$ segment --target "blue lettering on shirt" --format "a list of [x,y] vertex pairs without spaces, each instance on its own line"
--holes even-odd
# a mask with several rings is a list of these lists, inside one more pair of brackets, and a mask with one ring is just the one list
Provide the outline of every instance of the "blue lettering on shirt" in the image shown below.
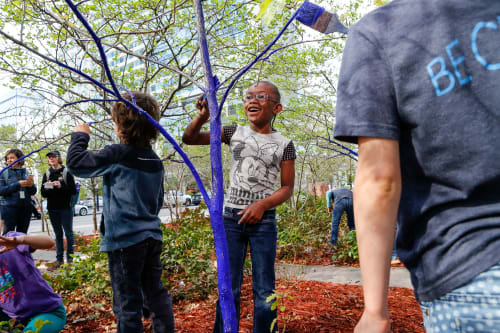
[[459,64],[464,61],[465,57],[463,55],[456,59],[453,57],[452,50],[453,47],[458,44],[458,39],[455,39],[454,41],[446,46],[446,50],[447,52],[454,69],[455,74],[461,86],[473,80],[471,76],[469,76],[464,79],[461,76],[458,70],[458,64]]
[[[474,54],[477,61],[483,65],[486,69],[491,70],[496,70],[500,69],[500,63],[493,64],[489,64],[485,58],[480,55],[477,45],[477,36],[481,29],[486,28],[492,29],[494,30],[498,30],[498,25],[493,22],[478,22],[474,28],[472,34],[472,49]],[[500,23],[500,16],[496,18]]]
[[[430,76],[435,89],[436,93],[438,97],[443,95],[447,93],[452,90],[455,84],[455,79],[452,73],[446,70],[446,66],[445,61],[442,57],[435,57],[427,66],[427,70]],[[440,89],[439,84],[439,80],[446,76],[449,80],[449,84],[447,88],[443,90]],[[432,68],[436,63],[440,63],[441,68],[437,74],[435,74]]]
[[[461,55],[457,57],[453,53],[453,48],[459,44],[459,40],[457,39],[448,44],[445,48],[453,68],[453,72],[450,72],[446,67],[446,63],[444,58],[439,56],[434,58],[427,64],[426,68],[432,83],[437,97],[443,96],[453,90],[455,86],[455,75],[461,87],[462,86],[472,81],[472,77],[470,74],[464,78],[459,71],[458,65],[465,61],[465,56]],[[488,70],[500,70],[500,63],[490,64],[485,57],[480,54],[477,42],[478,36],[482,29],[487,29],[498,30],[498,25],[494,22],[489,22],[481,21],[474,26],[471,37],[471,48],[476,60]],[[433,68],[437,64],[441,65],[439,71],[435,72]],[[500,24],[500,16],[498,16],[497,20]],[[441,87],[445,86],[447,82],[448,86],[443,89]],[[443,81],[443,79],[448,81]]]

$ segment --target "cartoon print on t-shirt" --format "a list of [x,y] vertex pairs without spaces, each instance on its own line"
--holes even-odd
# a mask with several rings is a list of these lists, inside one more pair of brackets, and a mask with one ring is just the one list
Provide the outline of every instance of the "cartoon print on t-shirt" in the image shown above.
[[248,136],[242,141],[234,141],[235,147],[233,151],[234,160],[237,164],[235,170],[230,176],[234,180],[234,184],[244,190],[254,193],[258,193],[268,189],[273,189],[274,185],[274,179],[270,179],[269,175],[271,170],[266,166],[269,165],[279,171],[279,158],[277,154],[279,147],[277,143],[269,142],[259,146],[257,140],[252,136]]

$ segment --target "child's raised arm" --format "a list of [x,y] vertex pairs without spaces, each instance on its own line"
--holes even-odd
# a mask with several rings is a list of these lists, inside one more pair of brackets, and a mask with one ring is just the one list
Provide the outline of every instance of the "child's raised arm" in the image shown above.
[[67,153],[66,166],[72,175],[83,178],[97,177],[105,175],[111,171],[114,163],[120,155],[120,152],[118,148],[110,146],[105,147],[97,153],[87,150],[90,138],[89,134],[89,128],[87,124],[81,124],[76,126],[75,130],[71,135],[71,143]]
[[[199,111],[195,118],[191,122],[187,127],[183,135],[182,140],[185,144],[192,145],[206,145],[210,144],[210,131],[200,131],[202,126],[208,120],[210,115],[207,101],[204,97],[204,94],[198,98],[196,103],[196,107]],[[224,134],[222,130],[221,137],[224,142]]]

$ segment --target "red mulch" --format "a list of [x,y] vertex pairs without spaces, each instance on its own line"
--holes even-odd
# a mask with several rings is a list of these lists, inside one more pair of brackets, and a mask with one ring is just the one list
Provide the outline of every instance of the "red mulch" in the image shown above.
[[[280,302],[280,306],[285,306],[284,311],[279,311],[279,324],[280,332],[298,333],[351,332],[362,313],[363,305],[361,286],[334,284],[322,282],[290,280],[277,280],[277,291],[285,295]],[[72,300],[71,304],[67,306],[68,312],[68,323],[64,332],[80,333],[87,332],[110,332],[116,329],[115,319],[112,315],[111,304],[95,304],[89,305],[89,299],[83,296]],[[424,332],[420,309],[410,289],[392,287],[389,293],[389,308],[392,321],[392,332],[404,332],[413,333]],[[176,333],[198,333],[211,332],[215,314],[215,298],[205,301],[190,302],[184,301],[174,305],[174,313],[176,321]],[[242,298],[240,332],[251,332],[253,307],[250,277],[246,278],[242,287]],[[145,332],[152,332],[150,321],[145,322]]]
[[[279,332],[302,333],[351,332],[362,314],[363,307],[362,286],[335,284],[323,282],[277,279],[277,291],[284,296],[280,301],[278,309],[284,305],[284,311],[279,311]],[[66,329],[61,332],[84,333],[114,332],[116,328],[116,319],[112,313],[112,306],[105,301],[93,299],[75,290],[71,295],[63,295],[67,302],[68,319]],[[411,289],[391,287],[389,294],[389,307],[392,323],[392,332],[404,332],[413,333],[424,332],[422,314]],[[181,301],[174,305],[174,312],[176,323],[176,333],[211,333],[215,315],[215,296],[210,299],[199,301]],[[309,253],[302,253],[298,258],[286,260],[282,258],[277,261],[299,264],[318,265],[327,265],[338,264],[346,266],[359,266],[359,262],[349,262],[334,260],[326,247],[324,251],[313,251]],[[240,333],[252,332],[253,309],[251,277],[246,277],[242,287]],[[76,237],[76,248],[87,243],[97,235]],[[152,333],[151,323],[149,319],[144,321],[146,333]],[[392,267],[404,267],[401,263]]]

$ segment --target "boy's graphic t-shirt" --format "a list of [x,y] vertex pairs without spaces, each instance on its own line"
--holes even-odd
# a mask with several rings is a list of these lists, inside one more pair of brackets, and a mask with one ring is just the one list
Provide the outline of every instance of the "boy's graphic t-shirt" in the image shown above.
[[230,184],[226,194],[225,205],[229,207],[243,209],[249,205],[264,198],[268,197],[276,191],[276,181],[280,172],[280,165],[283,160],[295,159],[295,149],[291,140],[286,138],[277,132],[266,134],[257,133],[247,126],[233,126],[224,127],[224,132],[225,140],[230,146],[231,155]]
[[[62,304],[61,296],[57,295],[43,278],[40,272],[36,267],[32,258],[28,245],[20,245],[14,249],[0,254],[0,309],[12,318],[27,319],[36,314],[50,312],[54,310]],[[8,237],[20,236],[25,234],[14,232],[10,232],[5,235]]]

